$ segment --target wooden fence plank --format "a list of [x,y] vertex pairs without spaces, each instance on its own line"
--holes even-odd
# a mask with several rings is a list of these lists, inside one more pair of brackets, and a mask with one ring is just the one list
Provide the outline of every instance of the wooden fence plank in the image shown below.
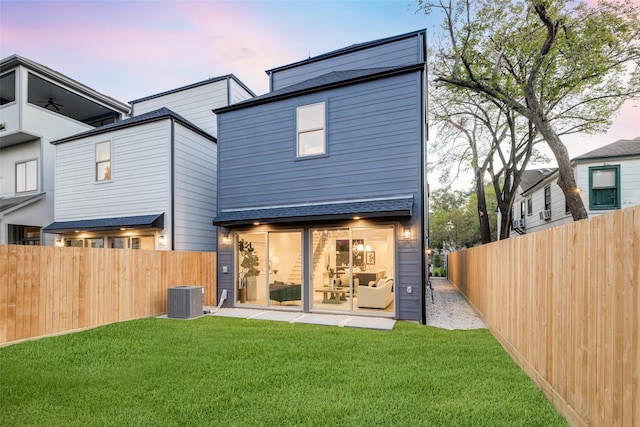
[[167,312],[167,287],[185,284],[201,286],[205,289],[205,297],[215,301],[216,287],[215,265],[216,253],[153,251],[140,251],[112,249],[35,247],[0,245],[0,344],[119,321],[151,316]]
[[492,331],[514,358],[541,388],[571,425],[608,426],[614,425],[631,426],[640,425],[640,205],[590,219],[451,254],[448,259],[449,278],[467,297],[482,314]]

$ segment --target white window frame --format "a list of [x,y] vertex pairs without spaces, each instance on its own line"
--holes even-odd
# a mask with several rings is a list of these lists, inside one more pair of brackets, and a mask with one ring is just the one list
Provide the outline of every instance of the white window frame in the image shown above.
[[[15,193],[24,193],[37,191],[38,185],[38,163],[37,158],[15,163]],[[31,170],[34,175],[29,180],[29,174]],[[19,180],[19,175],[23,175],[21,180]]]
[[[323,101],[318,103],[310,104],[297,107],[296,112],[296,154],[297,158],[301,158],[317,156],[322,156],[327,154],[326,121],[326,102]],[[321,150],[313,149],[310,152],[308,147],[303,146],[305,137],[311,137],[313,136],[320,137]],[[321,117],[317,118],[312,115],[321,113]],[[316,148],[313,144],[310,148]],[[308,112],[309,116],[304,114]]]
[[[95,143],[94,148],[94,174],[95,182],[106,182],[111,181],[113,172],[112,167],[112,145],[110,140],[108,141],[103,141]],[[108,144],[108,159],[98,158],[98,147],[104,144]],[[109,173],[108,177],[99,177],[99,167],[107,162],[107,166],[109,169]]]

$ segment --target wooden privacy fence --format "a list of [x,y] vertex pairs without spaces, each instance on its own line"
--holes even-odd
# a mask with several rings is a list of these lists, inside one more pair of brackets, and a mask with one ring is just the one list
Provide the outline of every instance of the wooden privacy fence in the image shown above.
[[571,425],[606,426],[640,426],[640,270],[640,205],[605,215],[451,254],[448,261],[450,279],[482,315],[493,333],[521,367],[538,385]]
[[127,320],[157,315],[167,312],[167,289],[174,286],[185,285],[203,286],[205,290],[204,303],[215,306],[216,290],[216,253],[210,252],[145,251],[135,250],[43,247],[31,246],[0,245],[0,344],[25,339]]

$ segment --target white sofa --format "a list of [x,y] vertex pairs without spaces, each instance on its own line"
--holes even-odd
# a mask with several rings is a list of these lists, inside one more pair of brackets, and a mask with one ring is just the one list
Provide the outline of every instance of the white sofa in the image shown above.
[[357,301],[358,308],[374,308],[385,309],[393,300],[393,278],[383,278],[376,283],[372,281],[368,286],[358,286]]

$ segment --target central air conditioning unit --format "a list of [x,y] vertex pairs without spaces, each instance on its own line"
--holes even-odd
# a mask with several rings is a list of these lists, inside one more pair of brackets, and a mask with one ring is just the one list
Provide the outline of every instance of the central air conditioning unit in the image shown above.
[[168,317],[170,318],[189,319],[203,314],[203,298],[204,288],[200,286],[178,286],[176,287],[168,288]]
[[515,229],[524,229],[525,227],[525,219],[523,218],[519,219],[514,219],[512,222],[512,227]]
[[551,219],[551,210],[544,210],[538,213],[541,220],[547,220]]

